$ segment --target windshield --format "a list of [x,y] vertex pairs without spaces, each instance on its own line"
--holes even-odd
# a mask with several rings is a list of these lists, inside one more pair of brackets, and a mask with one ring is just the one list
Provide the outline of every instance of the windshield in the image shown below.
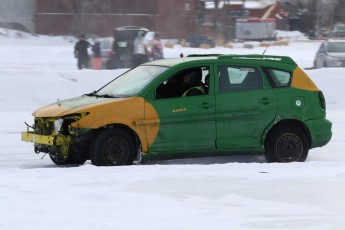
[[344,53],[345,51],[345,42],[329,42],[328,45],[328,49],[327,47],[328,52],[333,52]]
[[102,88],[94,94],[98,96],[119,97],[126,97],[135,96],[154,79],[167,69],[169,67],[157,66],[146,65],[144,66],[139,66],[125,73],[114,80],[107,85]]

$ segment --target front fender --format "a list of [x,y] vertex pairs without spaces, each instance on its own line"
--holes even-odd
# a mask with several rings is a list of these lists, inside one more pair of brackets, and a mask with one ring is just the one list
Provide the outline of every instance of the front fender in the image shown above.
[[113,103],[101,104],[97,106],[91,107],[88,108],[88,115],[70,125],[74,128],[91,129],[99,129],[99,128],[114,124],[119,124],[127,126],[135,132],[139,138],[141,143],[143,152],[147,152],[150,144],[153,142],[157,135],[159,127],[159,121],[157,112],[151,104],[145,101],[145,99],[140,97],[133,97],[125,100],[117,101]]

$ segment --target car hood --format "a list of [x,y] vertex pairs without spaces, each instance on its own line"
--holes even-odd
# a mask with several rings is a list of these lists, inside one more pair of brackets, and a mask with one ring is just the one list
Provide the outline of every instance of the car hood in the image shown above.
[[92,96],[83,95],[81,96],[57,102],[40,108],[33,112],[32,115],[35,117],[61,117],[66,115],[75,113],[88,112],[96,107],[103,106],[121,101],[130,99],[128,98],[103,98]]

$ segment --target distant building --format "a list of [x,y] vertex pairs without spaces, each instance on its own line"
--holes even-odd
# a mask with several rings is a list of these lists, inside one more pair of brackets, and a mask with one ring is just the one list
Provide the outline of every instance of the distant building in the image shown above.
[[195,10],[195,0],[100,0],[86,0],[82,1],[74,0],[36,0],[35,17],[36,32],[43,34],[53,34],[57,35],[66,34],[78,34],[82,33],[89,34],[95,34],[103,36],[111,36],[114,28],[124,26],[138,26],[145,27],[153,31],[160,31],[162,38],[181,38],[190,33],[194,33],[195,29],[194,8]]
[[162,37],[171,38],[184,38],[187,34],[191,34],[195,33],[195,5],[197,1],[193,0],[90,0],[0,0],[0,27],[16,29],[27,31],[40,34],[64,35],[69,34],[77,35],[81,33],[90,34],[96,34],[102,36],[111,36],[113,29],[117,27],[132,25],[145,27],[153,31],[159,31]]
[[0,0],[0,27],[6,28],[10,28],[19,30],[23,31],[34,32],[35,30],[34,13],[33,15],[34,9],[34,0]]
[[277,21],[277,29],[287,29],[287,22],[286,18],[288,14],[282,8],[280,3],[275,0],[220,0],[216,8],[214,0],[1,0],[0,5],[0,26],[16,29],[20,28],[31,32],[41,34],[64,35],[95,34],[101,36],[111,36],[115,27],[128,26],[138,26],[145,27],[152,31],[159,31],[162,38],[170,38],[181,39],[185,38],[189,35],[199,34],[211,37],[216,40],[230,40],[235,31],[236,19],[243,18],[258,18],[262,19],[273,18]]
[[224,0],[220,0],[217,7],[214,0],[205,0],[206,12],[205,21],[201,26],[203,31],[210,36],[215,33],[215,19],[216,17],[218,22],[217,29],[217,33],[219,38],[227,41],[235,38],[235,28],[237,19],[272,19],[276,20],[276,29],[286,29],[286,15],[278,1],[274,0]]

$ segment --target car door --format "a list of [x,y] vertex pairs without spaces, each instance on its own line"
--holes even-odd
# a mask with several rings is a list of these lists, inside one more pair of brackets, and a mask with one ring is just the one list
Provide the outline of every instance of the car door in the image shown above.
[[274,120],[277,107],[276,97],[268,82],[264,77],[260,69],[254,66],[236,65],[225,65],[217,65],[218,82],[216,88],[216,109],[217,149],[233,149],[256,148],[261,146],[262,137],[265,127]]
[[[192,152],[206,150],[214,150],[215,148],[216,131],[215,122],[215,97],[213,91],[206,89],[205,95],[189,96],[182,97],[182,91],[177,96],[176,93],[180,88],[176,88],[173,96],[166,95],[162,96],[162,95],[150,102],[157,112],[159,119],[159,130],[157,136],[150,148],[150,152]],[[188,72],[188,70],[195,67],[195,66],[181,70],[174,74],[157,88],[157,96],[162,93],[160,88],[169,82],[170,82],[172,78],[177,78],[177,85],[180,86],[181,82],[182,73]],[[202,69],[202,77],[204,84],[209,76],[210,66],[196,66]]]

